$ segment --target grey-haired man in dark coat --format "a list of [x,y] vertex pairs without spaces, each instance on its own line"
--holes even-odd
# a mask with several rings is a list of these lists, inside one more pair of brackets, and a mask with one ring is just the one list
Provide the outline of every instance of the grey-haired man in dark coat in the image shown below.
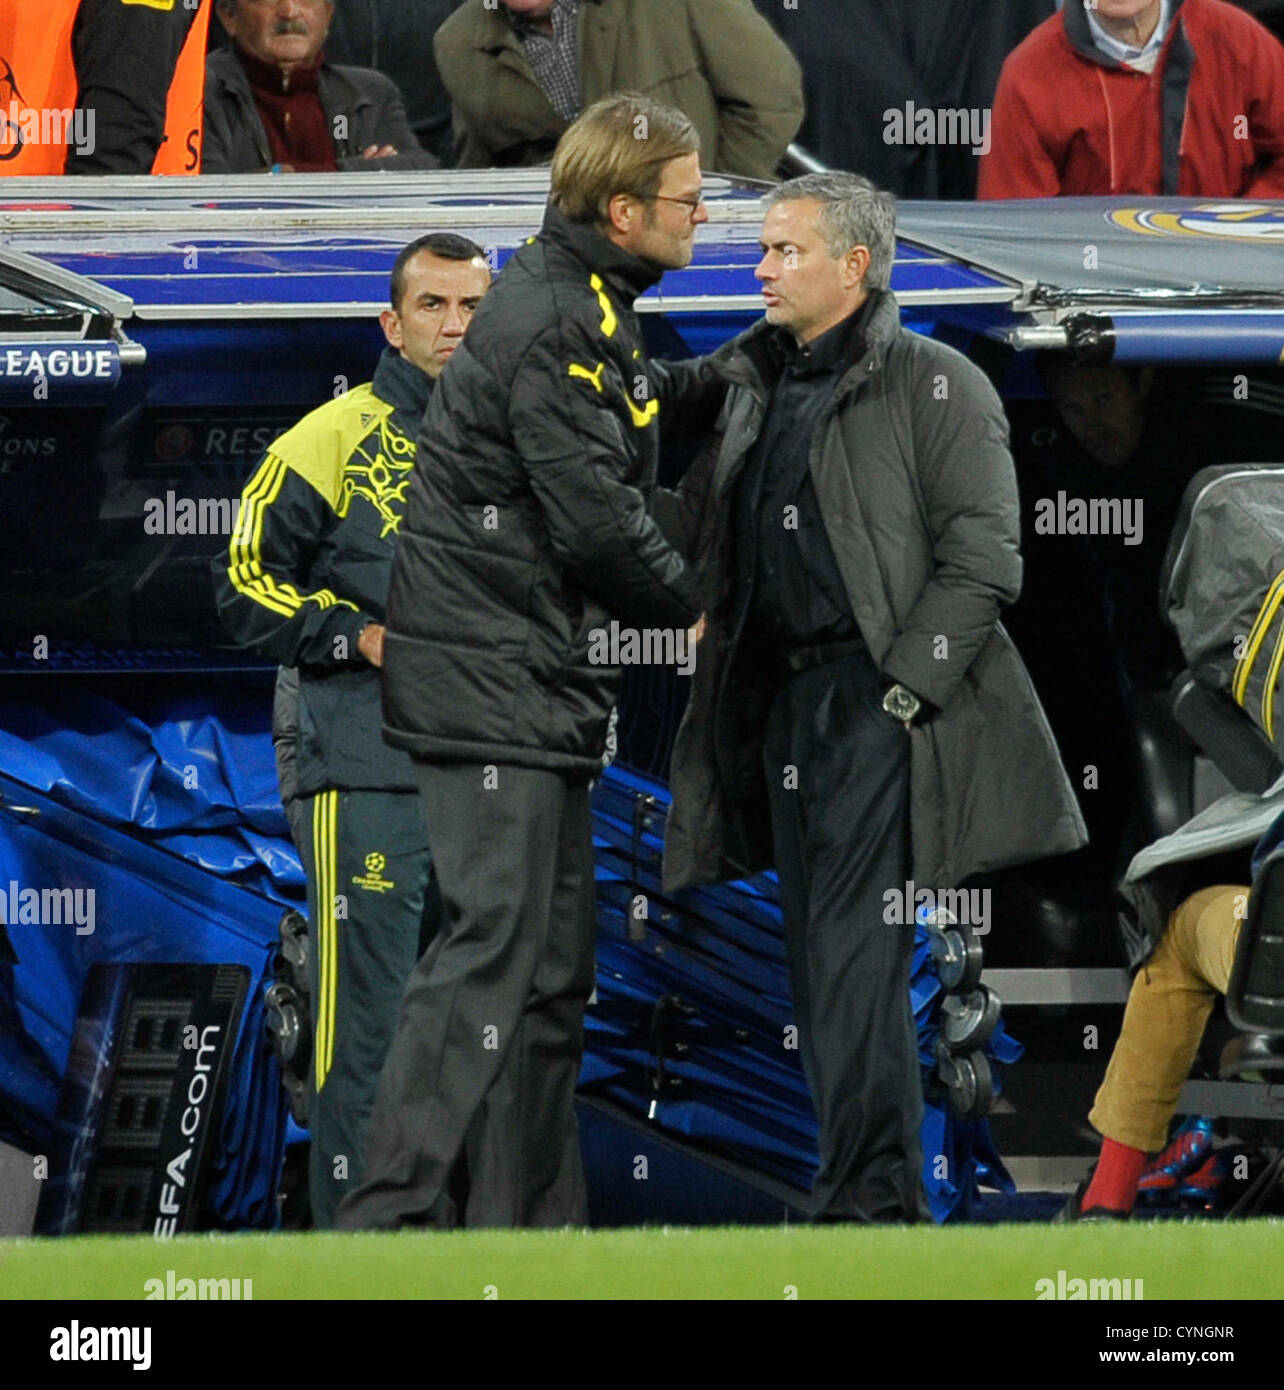
[[894,200],[854,174],[832,173],[790,181],[769,195],[759,269],[767,317],[739,339],[723,372],[731,379],[720,448],[708,452],[655,514],[701,577],[708,617],[690,701],[673,753],[665,875],[666,890],[778,868],[792,994],[804,1065],[820,1121],[820,1166],[814,1190],[822,1220],[911,1221],[921,1217],[921,1085],[908,991],[917,889],[953,889],[970,874],[1079,848],[1085,828],[1036,694],[997,615],[1018,596],[1021,573],[1017,493],[1004,412],[980,369],[950,347],[902,328],[889,284],[895,244]]

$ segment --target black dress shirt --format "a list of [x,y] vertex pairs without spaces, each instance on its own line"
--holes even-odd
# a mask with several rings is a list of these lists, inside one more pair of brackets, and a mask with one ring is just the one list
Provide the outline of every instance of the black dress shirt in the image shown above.
[[760,648],[777,654],[827,642],[861,639],[825,529],[808,467],[813,435],[841,376],[865,354],[864,333],[875,300],[872,295],[855,313],[802,348],[782,330],[776,342],[784,364],[772,393],[762,430],[736,486],[734,504],[737,579],[744,604],[744,585],[749,584],[750,639]]

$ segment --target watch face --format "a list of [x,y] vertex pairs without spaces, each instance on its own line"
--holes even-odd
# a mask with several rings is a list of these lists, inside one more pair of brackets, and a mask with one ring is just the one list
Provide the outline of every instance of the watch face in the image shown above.
[[920,708],[920,701],[910,692],[900,685],[893,687],[888,691],[884,701],[884,708],[899,719],[905,720],[912,719]]

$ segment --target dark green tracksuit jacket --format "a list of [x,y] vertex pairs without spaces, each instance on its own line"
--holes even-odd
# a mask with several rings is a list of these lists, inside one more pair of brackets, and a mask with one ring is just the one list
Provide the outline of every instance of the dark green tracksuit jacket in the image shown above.
[[395,543],[416,453],[417,433],[434,383],[393,349],[385,351],[373,380],[318,408],[274,442],[244,492],[229,552],[215,560],[215,587],[221,618],[229,634],[240,644],[300,670],[299,734],[296,763],[299,795],[307,796],[323,788],[416,790],[409,757],[382,742],[379,674],[357,651],[357,638],[367,622],[383,622]]

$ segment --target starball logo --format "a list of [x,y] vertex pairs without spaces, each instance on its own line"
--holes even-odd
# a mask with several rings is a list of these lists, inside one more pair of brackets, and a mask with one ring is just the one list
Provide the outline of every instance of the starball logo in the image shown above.
[[24,148],[41,146],[59,148],[74,147],[80,155],[92,155],[96,146],[96,113],[95,109],[49,107],[39,108],[31,106],[22,91],[19,77],[7,56],[0,56],[0,163],[14,159]]

